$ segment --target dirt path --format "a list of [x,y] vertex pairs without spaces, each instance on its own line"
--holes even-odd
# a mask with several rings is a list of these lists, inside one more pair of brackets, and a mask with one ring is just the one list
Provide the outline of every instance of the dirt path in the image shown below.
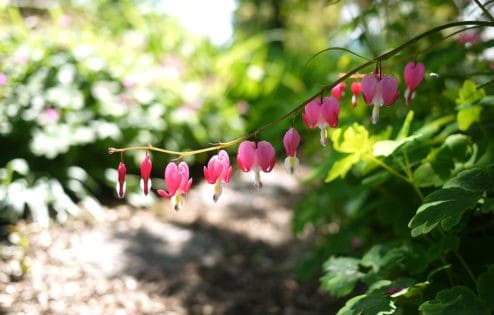
[[317,281],[302,284],[296,281],[294,271],[297,261],[309,250],[303,240],[293,239],[290,228],[292,207],[300,195],[299,181],[279,168],[263,177],[264,187],[259,193],[253,187],[252,174],[237,174],[233,182],[226,187],[217,205],[211,201],[211,187],[203,182],[190,191],[185,208],[178,212],[171,210],[167,200],[152,209],[135,210],[122,206],[107,210],[103,221],[96,224],[75,220],[61,226],[54,226],[48,231],[28,231],[28,227],[20,228],[27,234],[30,244],[26,261],[30,271],[18,280],[15,276],[17,257],[23,253],[18,246],[3,247],[5,260],[0,268],[0,314],[110,314],[333,314],[329,299],[318,290]]

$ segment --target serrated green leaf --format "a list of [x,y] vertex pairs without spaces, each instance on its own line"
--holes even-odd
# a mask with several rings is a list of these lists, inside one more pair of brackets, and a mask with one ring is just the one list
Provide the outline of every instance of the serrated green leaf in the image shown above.
[[325,180],[326,182],[330,182],[338,178],[338,177],[343,178],[345,177],[352,167],[354,165],[360,161],[360,154],[356,153],[355,154],[351,154],[338,160],[334,163],[329,171]]
[[346,302],[345,306],[338,311],[337,315],[379,315],[392,314],[395,312],[396,308],[390,296],[384,294],[380,292],[375,292],[371,293],[357,296],[351,299]]
[[494,191],[494,174],[490,174],[487,170],[479,168],[475,168],[463,171],[462,171],[445,183],[444,188],[457,187],[466,190],[475,192]]
[[491,314],[487,308],[473,291],[467,287],[461,286],[456,286],[451,288],[440,291],[433,300],[427,301],[420,306],[419,309],[424,315],[486,315]]
[[482,194],[468,191],[460,188],[448,188],[435,191],[426,197],[423,204],[418,209],[415,216],[411,220],[408,227],[412,229],[411,233],[413,237],[428,233],[439,224],[445,230],[449,230],[459,222],[464,211],[475,206]]
[[488,306],[490,310],[494,310],[494,265],[490,265],[487,271],[483,273],[478,277],[477,286],[477,290],[480,297],[482,299],[486,306]]
[[365,275],[359,271],[359,260],[357,259],[346,257],[332,257],[325,262],[323,266],[325,273],[321,279],[321,286],[325,289],[332,295],[335,297],[341,297],[351,293],[357,281]]
[[454,101],[459,105],[465,105],[472,104],[483,98],[485,95],[485,91],[482,89],[477,89],[477,87],[476,83],[470,80],[466,80],[461,88],[458,93],[458,98]]
[[354,124],[346,128],[339,128],[334,130],[331,136],[333,147],[336,151],[345,153],[367,152],[370,148],[369,134],[366,128],[354,122]]

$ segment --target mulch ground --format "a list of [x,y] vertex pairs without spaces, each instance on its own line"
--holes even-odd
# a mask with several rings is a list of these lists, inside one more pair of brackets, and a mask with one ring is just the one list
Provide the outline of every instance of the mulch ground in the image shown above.
[[320,291],[317,279],[306,282],[299,282],[294,274],[297,265],[310,249],[309,240],[293,237],[290,224],[294,205],[301,195],[300,180],[290,176],[280,169],[276,169],[271,174],[263,174],[264,187],[259,192],[253,187],[252,174],[239,174],[225,189],[217,205],[211,201],[211,187],[205,183],[198,184],[191,190],[184,208],[178,212],[171,210],[168,201],[161,201],[149,209],[134,209],[126,205],[107,208],[101,220],[73,219],[63,224],[54,224],[47,230],[39,230],[32,225],[20,223],[10,237],[10,241],[1,246],[0,285],[0,314],[227,314],[334,314],[335,307],[328,296]]

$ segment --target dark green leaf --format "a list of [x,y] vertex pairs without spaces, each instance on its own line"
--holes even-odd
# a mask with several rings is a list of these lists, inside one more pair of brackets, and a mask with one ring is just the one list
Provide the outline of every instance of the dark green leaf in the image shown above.
[[459,188],[447,188],[435,191],[426,197],[423,204],[418,209],[416,214],[409,223],[409,228],[412,229],[411,233],[413,237],[428,233],[439,224],[445,230],[449,230],[459,222],[464,211],[475,206],[482,194],[472,192]]
[[378,315],[393,314],[396,308],[390,296],[386,295],[381,292],[375,292],[367,294],[360,295],[348,300],[344,307],[338,311],[337,315]]
[[449,180],[444,186],[445,188],[456,187],[475,192],[494,191],[494,174],[489,174],[489,172],[483,169],[479,168],[474,168],[472,169],[466,170],[459,173],[454,177]]
[[490,314],[487,308],[472,290],[463,286],[457,286],[440,291],[433,300],[427,301],[420,306],[419,309],[425,315],[486,315]]

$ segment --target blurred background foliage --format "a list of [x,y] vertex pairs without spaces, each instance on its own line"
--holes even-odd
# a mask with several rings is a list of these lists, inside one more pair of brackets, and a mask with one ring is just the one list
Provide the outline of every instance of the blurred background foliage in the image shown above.
[[[447,22],[483,19],[481,10],[471,1],[410,1],[382,0],[378,1],[236,0],[231,39],[219,44],[187,31],[175,17],[158,8],[160,1],[30,1],[4,4],[0,14],[0,72],[4,75],[0,90],[0,220],[5,223],[26,215],[46,226],[52,213],[59,221],[79,212],[80,206],[97,215],[99,202],[112,196],[118,158],[106,155],[107,148],[150,144],[175,150],[195,149],[214,142],[231,140],[282,116],[343,73],[364,62],[362,58],[340,51],[316,53],[332,46],[346,47],[369,59],[382,54],[421,32]],[[409,108],[401,97],[393,108],[383,108],[379,124],[370,125],[370,109],[362,101],[352,110],[349,88],[343,100],[339,127],[329,134],[334,147],[320,148],[317,132],[306,130],[300,120],[284,121],[259,136],[272,142],[282,157],[281,135],[293,123],[302,134],[301,160],[315,169],[306,183],[310,188],[294,212],[293,227],[297,235],[315,235],[315,245],[300,268],[300,278],[322,274],[322,286],[334,297],[359,294],[341,312],[360,314],[364,306],[387,313],[401,303],[403,310],[444,306],[442,296],[463,293],[466,285],[476,305],[486,313],[485,289],[465,278],[490,279],[492,271],[481,274],[492,261],[492,255],[472,253],[472,244],[488,244],[492,237],[493,131],[492,70],[492,32],[473,30],[461,34],[480,35],[482,40],[466,43],[450,30],[434,34],[410,46],[382,64],[383,72],[396,75],[404,92],[403,69],[407,61],[424,61],[428,73]],[[136,206],[153,202],[138,194],[138,166],[143,154],[125,154],[128,170],[128,201]],[[433,203],[449,201],[452,187],[471,201],[449,211],[443,207],[436,212],[428,211]],[[163,166],[170,157],[154,155],[154,178],[161,179]],[[197,176],[208,157],[201,154],[189,160]],[[393,297],[384,290],[406,288],[408,293]],[[483,178],[484,182],[472,188],[469,180]],[[446,287],[453,288],[433,300],[436,293]],[[393,177],[390,168],[402,176]],[[340,271],[347,273],[345,278],[338,277]]]

